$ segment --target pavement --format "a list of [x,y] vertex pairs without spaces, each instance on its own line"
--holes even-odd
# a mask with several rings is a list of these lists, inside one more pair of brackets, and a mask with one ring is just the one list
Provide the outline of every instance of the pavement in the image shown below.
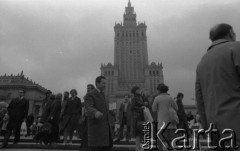
[[[56,150],[61,151],[65,150],[78,151],[82,151],[78,148],[80,148],[81,141],[79,138],[75,137],[73,139],[73,144],[71,145],[63,145],[62,142],[62,137],[60,143],[58,143],[51,145],[46,146],[44,145],[37,144],[37,143],[33,141],[32,137],[23,137],[22,135],[21,140],[18,144],[13,144],[13,137],[10,138],[9,144],[7,148],[5,149],[1,149],[1,151],[6,151],[4,150],[13,151],[51,151]],[[113,151],[135,151],[135,140],[132,140],[128,142],[122,141],[119,142],[114,144]],[[207,145],[205,140],[200,140],[201,144],[201,148],[200,151],[208,150],[207,149]],[[4,141],[3,140],[3,137],[0,137],[0,142]],[[1,142],[0,145],[2,144]]]
[[[79,151],[80,149],[81,139],[77,138],[78,137],[73,137],[73,141],[72,145],[62,145],[63,141],[62,136],[60,143],[52,144],[54,145],[50,145],[44,146],[46,145],[41,145],[33,141],[32,137],[27,137],[21,136],[20,142],[17,144],[13,144],[13,137],[11,137],[8,145],[6,149],[0,149],[3,150],[24,150],[38,151],[45,150],[43,151],[54,150],[60,150],[58,151],[65,150],[74,150]],[[113,151],[134,151],[135,147],[135,140],[133,140],[129,142],[121,141],[118,143],[114,144]],[[4,141],[3,140],[3,137],[0,137],[0,142]],[[0,145],[2,144],[1,142]]]

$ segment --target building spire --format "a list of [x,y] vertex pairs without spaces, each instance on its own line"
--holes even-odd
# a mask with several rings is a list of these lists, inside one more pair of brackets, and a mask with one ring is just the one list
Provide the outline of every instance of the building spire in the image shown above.
[[23,76],[23,71],[22,69],[20,77],[21,76]]
[[131,3],[130,0],[129,0],[128,5],[128,7],[131,7]]

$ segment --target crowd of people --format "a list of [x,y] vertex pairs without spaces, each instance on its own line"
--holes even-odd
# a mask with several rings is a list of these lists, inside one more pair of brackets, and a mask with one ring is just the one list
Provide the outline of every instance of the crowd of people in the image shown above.
[[[184,97],[184,93],[178,93],[175,100],[168,92],[169,88],[164,83],[157,86],[158,93],[150,102],[138,86],[134,86],[131,90],[131,97],[127,94],[121,104],[117,116],[115,111],[109,111],[109,103],[104,94],[104,90],[106,86],[106,78],[102,76],[97,77],[95,81],[95,86],[91,84],[87,85],[87,92],[84,98],[84,105],[77,95],[77,91],[73,88],[70,92],[59,93],[55,95],[48,91],[42,105],[43,112],[40,118],[35,123],[31,114],[28,116],[29,101],[24,98],[25,91],[19,91],[19,97],[12,100],[10,104],[2,104],[0,109],[0,119],[1,133],[5,137],[1,148],[5,148],[8,144],[9,138],[14,130],[14,144],[18,143],[20,139],[20,129],[24,120],[26,123],[27,135],[30,135],[30,129],[34,135],[34,139],[44,144],[58,143],[61,135],[63,135],[63,145],[70,144],[71,146],[74,133],[74,131],[78,131],[82,140],[81,150],[96,151],[110,151],[113,146],[113,142],[119,142],[125,136],[127,142],[134,137],[136,144],[136,151],[142,151],[143,131],[142,126],[145,121],[157,121],[159,130],[163,122],[170,123],[164,134],[165,140],[171,141],[177,128],[184,129],[187,133],[188,137],[191,137],[191,129],[196,129],[203,128],[207,131],[209,124],[214,124],[215,128],[221,131],[225,128],[230,128],[236,132],[236,142],[239,143],[239,128],[238,123],[240,123],[238,116],[240,99],[240,44],[236,40],[236,36],[231,26],[227,24],[219,24],[210,29],[210,38],[213,43],[208,50],[197,67],[196,90],[197,114],[193,115],[190,111],[186,115],[182,101]],[[213,138],[213,145],[221,138],[221,134]],[[158,149],[163,150],[162,143],[158,143]],[[116,122],[120,126],[114,134]],[[148,117],[146,111],[149,111]],[[223,148],[216,148],[220,150]]]

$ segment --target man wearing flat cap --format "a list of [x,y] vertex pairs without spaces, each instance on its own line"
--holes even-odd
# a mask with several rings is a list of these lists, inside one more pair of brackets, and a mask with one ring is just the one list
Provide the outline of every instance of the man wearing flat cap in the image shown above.
[[27,118],[29,107],[29,100],[28,100],[24,98],[25,92],[24,90],[21,90],[17,93],[19,93],[19,97],[16,98],[11,101],[9,105],[7,110],[8,110],[9,121],[8,122],[7,129],[2,146],[0,147],[3,148],[7,147],[9,139],[11,135],[13,130],[14,130],[14,137],[15,135],[14,142],[12,143],[17,144],[20,140],[20,131],[22,122]]

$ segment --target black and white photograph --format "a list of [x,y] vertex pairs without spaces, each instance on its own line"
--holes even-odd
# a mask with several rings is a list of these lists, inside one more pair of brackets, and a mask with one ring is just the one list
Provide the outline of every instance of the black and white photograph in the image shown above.
[[240,150],[240,16],[240,0],[0,0],[0,146],[1,150],[18,151],[24,150],[35,151],[65,150],[82,151],[138,151],[155,150],[164,151],[168,150],[231,151]]

